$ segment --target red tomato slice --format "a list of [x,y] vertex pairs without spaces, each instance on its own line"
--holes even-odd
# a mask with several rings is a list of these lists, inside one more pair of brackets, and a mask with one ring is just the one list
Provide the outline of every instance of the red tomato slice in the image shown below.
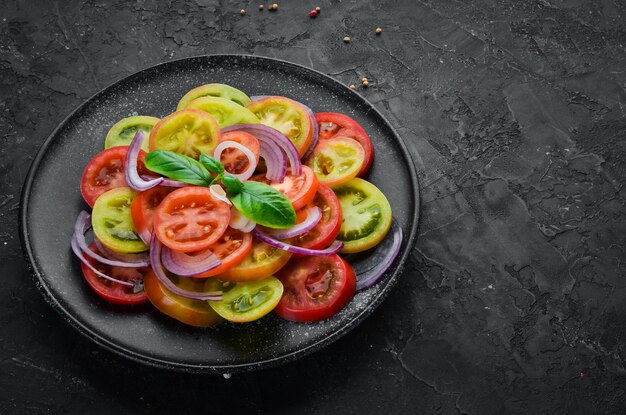
[[[153,271],[151,270],[145,274],[144,282],[144,286],[147,297],[156,308],[163,313],[185,324],[197,327],[208,327],[219,323],[222,319],[210,306],[207,301],[196,300],[187,298],[174,294],[161,285]],[[181,288],[191,291],[196,291],[200,292],[204,291],[204,281],[185,278],[178,278],[175,284]]]
[[269,126],[279,131],[289,138],[294,144],[301,158],[311,145],[313,134],[313,130],[312,121],[308,111],[303,105],[286,97],[274,96],[269,96],[252,102],[246,107],[255,114],[262,124]]
[[153,228],[153,218],[154,212],[163,199],[170,193],[177,189],[172,187],[158,186],[138,194],[133,201],[131,205],[131,216],[136,230],[140,237],[147,243],[149,243]]
[[[91,269],[81,262],[81,267],[84,278],[96,294],[105,300],[115,304],[126,305],[132,305],[144,303],[147,300],[146,291],[133,292],[133,287],[127,286],[113,282],[99,276]],[[99,271],[111,277],[125,281],[143,280],[146,273],[151,268],[134,268],[116,267],[100,263],[87,255],[85,255],[86,260]],[[102,255],[93,242],[89,246],[91,250]]]
[[[221,153],[220,160],[225,169],[228,173],[237,174],[243,173],[249,167],[249,162],[244,153],[237,149],[233,148],[228,148]],[[234,141],[241,144],[254,153],[258,165],[260,154],[260,145],[256,137],[248,133],[241,131],[234,131],[222,134],[219,140],[220,143],[224,141]]]
[[[128,146],[120,146],[107,149],[99,153],[93,158],[89,162],[83,172],[81,180],[81,193],[86,203],[92,208],[95,203],[96,199],[102,194],[111,189],[121,187],[128,187],[125,179],[124,170],[124,164],[128,150]],[[140,174],[152,174],[144,165],[143,161],[146,154],[144,151],[140,151],[138,158],[138,170]]]
[[199,278],[203,278],[217,275],[222,273],[242,262],[246,258],[252,247],[252,242],[253,238],[251,233],[247,233],[228,227],[220,239],[208,248],[221,260],[222,264],[218,267],[211,270],[205,273],[193,276]]
[[250,180],[263,182],[268,184],[282,193],[290,200],[295,210],[298,210],[305,206],[313,200],[319,186],[319,182],[314,172],[308,166],[302,165],[302,173],[300,176],[286,175],[282,183],[268,181],[264,174],[254,175]]
[[188,186],[176,190],[166,196],[155,211],[153,221],[155,234],[163,244],[171,249],[183,252],[190,252],[197,251],[207,248],[218,240],[224,233],[230,220],[230,208],[225,202],[214,198],[209,189],[204,187]]
[[[339,232],[342,221],[342,210],[338,199],[334,192],[327,186],[320,183],[317,193],[312,201],[306,207],[317,206],[322,210],[322,217],[316,226],[310,230],[294,238],[293,243],[298,246],[304,247],[310,249],[322,249],[328,246],[335,239]],[[304,219],[304,209],[297,212],[298,223]]]
[[337,255],[333,254],[326,256],[310,256],[291,259],[276,275],[284,285],[284,295],[275,310],[278,315],[285,319],[300,322],[312,322],[327,319],[339,312],[350,300],[354,295],[356,288],[356,279],[354,271],[348,263]]
[[315,117],[319,125],[319,140],[331,139],[336,136],[350,137],[359,142],[363,148],[365,152],[364,162],[357,176],[362,177],[367,173],[373,163],[374,155],[374,150],[370,138],[364,129],[354,120],[346,115],[332,112],[324,112],[320,113],[316,113]]

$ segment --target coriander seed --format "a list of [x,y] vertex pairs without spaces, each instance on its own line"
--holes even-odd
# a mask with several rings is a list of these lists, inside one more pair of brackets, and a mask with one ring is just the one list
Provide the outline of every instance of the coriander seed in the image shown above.
[[246,10],[245,9],[241,9],[240,11],[240,15],[243,16],[246,14]]
[[375,30],[376,35],[380,35],[382,33],[382,29],[379,27],[378,26]]

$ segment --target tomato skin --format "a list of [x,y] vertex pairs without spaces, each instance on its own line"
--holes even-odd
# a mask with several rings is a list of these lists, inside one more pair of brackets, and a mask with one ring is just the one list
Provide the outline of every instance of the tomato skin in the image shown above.
[[104,146],[105,149],[117,146],[129,146],[137,131],[141,131],[143,133],[144,137],[141,147],[142,150],[149,151],[148,146],[149,136],[153,126],[160,120],[158,118],[149,116],[133,116],[122,119],[113,125],[107,134]]
[[229,321],[237,323],[243,323],[257,320],[266,315],[274,309],[280,300],[284,289],[282,284],[276,277],[268,277],[261,280],[246,282],[235,283],[235,284],[220,281],[216,279],[208,279],[204,289],[208,291],[221,290],[223,293],[223,300],[211,302],[209,304],[220,316]]
[[[129,147],[117,146],[102,151],[92,158],[84,169],[81,179],[81,193],[86,203],[92,208],[95,203],[96,199],[102,194],[111,189],[121,187],[127,187],[128,185],[125,179],[124,170],[124,164]],[[140,149],[138,160],[138,170],[140,174],[150,174],[150,171],[145,167],[144,162],[146,153]]]
[[247,233],[228,227],[220,239],[205,249],[209,249],[221,260],[222,264],[215,268],[202,274],[194,275],[197,278],[203,278],[215,276],[223,273],[235,266],[244,260],[252,248],[252,242],[253,238],[251,233]]
[[293,243],[298,246],[310,249],[322,249],[327,247],[335,239],[339,232],[342,221],[342,210],[336,195],[328,186],[320,183],[316,195],[306,208],[316,206],[322,210],[322,217],[319,223],[310,230],[294,238]]
[[[244,172],[249,165],[248,158],[240,150],[233,148],[228,148],[221,153],[220,160],[227,172],[233,174],[239,174]],[[234,141],[245,146],[247,148],[255,155],[257,165],[260,158],[260,144],[257,138],[250,134],[242,131],[233,131],[222,134],[219,141],[220,143],[226,141]]]
[[359,142],[365,151],[364,162],[356,177],[362,177],[368,172],[373,162],[374,156],[374,150],[370,139],[366,131],[354,120],[348,116],[343,114],[332,112],[324,112],[314,114],[319,127],[319,137],[320,141],[330,139],[341,136],[352,138]]
[[290,252],[284,251],[270,246],[254,238],[253,239],[251,249],[244,259],[238,264],[230,268],[225,272],[215,276],[217,278],[224,281],[237,282],[242,282],[260,280],[273,275],[287,263],[292,256]]
[[189,91],[182,97],[177,106],[177,110],[185,108],[189,103],[198,98],[209,96],[212,97],[219,97],[228,99],[244,107],[251,102],[250,98],[243,92],[231,86],[223,84],[214,83],[212,84],[206,84],[195,88]]
[[176,189],[175,187],[157,186],[153,188],[142,192],[137,195],[131,204],[131,216],[137,232],[145,243],[149,243],[151,234],[153,230],[153,218],[155,209],[167,195]]
[[333,139],[327,140],[321,140],[314,149],[312,154],[307,158],[306,163],[315,173],[320,182],[332,187],[348,181],[356,176],[364,162],[365,153],[362,146],[354,139],[347,137],[333,137]]
[[153,217],[154,231],[159,240],[166,246],[171,249],[182,252],[190,252],[197,251],[207,248],[221,237],[225,232],[230,220],[230,208],[225,202],[214,198],[207,187],[188,186],[177,189],[166,196],[156,209]]
[[275,275],[284,284],[284,295],[275,310],[278,315],[285,319],[298,322],[313,322],[323,320],[331,317],[340,311],[354,296],[356,289],[356,277],[353,269],[348,263],[336,254],[326,256],[294,258]]
[[311,118],[307,109],[301,104],[295,101],[285,97],[275,96],[270,96],[253,101],[247,107],[260,121],[260,123],[276,129],[285,135],[293,142],[301,158],[305,154],[311,144],[313,137],[313,127]]
[[220,132],[218,123],[212,116],[203,111],[195,109],[183,109],[175,112],[160,120],[153,128],[150,134],[149,143],[149,147],[150,151],[159,150],[168,150],[191,157],[191,158],[198,159],[201,153],[212,154],[217,144]]
[[[185,324],[196,327],[208,327],[219,323],[222,319],[208,304],[208,302],[204,301],[185,298],[174,294],[161,285],[153,271],[151,270],[144,276],[144,287],[147,297],[154,306],[161,312]],[[202,291],[204,282],[199,280],[191,280],[181,278],[176,284],[187,290]]]
[[258,124],[259,120],[253,113],[243,106],[228,99],[219,97],[205,96],[197,98],[190,102],[184,107],[187,109],[198,109],[206,112],[215,118],[221,129],[236,124]]
[[[97,275],[86,265],[81,262],[81,270],[86,281],[92,289],[98,296],[111,303],[122,305],[134,305],[141,304],[147,301],[147,296],[145,290],[134,293],[132,287],[122,285],[105,279]],[[101,272],[112,277],[120,280],[129,281],[136,279],[143,280],[147,272],[151,272],[150,268],[127,268],[110,266],[99,262],[87,255],[84,255],[89,263]],[[92,251],[102,255],[93,242],[88,246]]]
[[319,181],[312,169],[304,165],[302,167],[302,174],[298,177],[290,174],[286,175],[282,183],[269,181],[264,174],[255,175],[250,180],[262,182],[268,184],[285,195],[289,199],[296,211],[302,208],[312,201],[316,194],[319,185]]

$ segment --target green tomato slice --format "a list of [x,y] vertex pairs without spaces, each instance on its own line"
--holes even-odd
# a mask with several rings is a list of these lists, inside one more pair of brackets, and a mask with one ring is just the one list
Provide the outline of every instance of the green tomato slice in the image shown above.
[[213,278],[209,278],[205,286],[206,290],[223,290],[223,297],[221,301],[208,302],[215,312],[228,321],[240,323],[254,321],[259,319],[267,314],[274,309],[282,297],[283,291],[283,286],[280,280],[271,276],[261,280],[237,283],[225,282]]
[[136,194],[132,189],[125,187],[121,187],[112,189],[100,195],[93,206],[92,215],[92,226],[95,235],[103,245],[112,250],[125,253],[134,253],[146,251],[148,247],[140,238],[134,226],[131,215],[130,206]]
[[198,109],[206,112],[214,117],[218,123],[220,128],[224,128],[236,124],[256,124],[260,123],[259,119],[248,109],[226,98],[206,96],[195,99],[185,106],[185,108]]
[[355,178],[347,182],[339,185],[333,189],[337,196],[342,209],[342,222],[337,239],[342,241],[344,245],[340,252],[345,253],[351,253],[360,252],[371,248],[378,244],[386,235],[391,227],[392,219],[391,207],[386,197],[376,186],[360,178]]
[[243,92],[228,85],[215,83],[213,84],[208,84],[192,89],[182,97],[177,106],[177,110],[185,108],[192,101],[198,98],[208,96],[225,98],[243,107],[247,106],[251,101],[249,97]]
[[106,149],[117,146],[129,146],[137,131],[141,131],[144,135],[144,139],[141,146],[141,150],[148,151],[149,136],[153,127],[159,120],[158,118],[149,116],[132,116],[123,119],[114,124],[109,131],[105,139],[104,148]]

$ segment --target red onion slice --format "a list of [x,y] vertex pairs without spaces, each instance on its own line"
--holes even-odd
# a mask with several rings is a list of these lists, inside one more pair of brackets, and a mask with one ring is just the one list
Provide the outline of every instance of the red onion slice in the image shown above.
[[156,236],[153,234],[150,245],[150,260],[152,265],[152,269],[160,283],[168,290],[175,294],[186,298],[209,301],[220,301],[222,298],[222,292],[220,291],[198,292],[185,290],[180,288],[173,283],[166,274],[160,261],[163,246]]
[[97,275],[103,278],[116,283],[127,286],[134,287],[138,286],[139,282],[131,282],[119,280],[115,278],[109,276],[99,271],[85,258],[81,249],[78,244],[78,243],[75,233],[71,239],[71,247],[74,253],[80,260],[84,264],[89,268]]
[[125,179],[129,187],[137,191],[144,191],[157,186],[162,183],[164,179],[161,177],[149,180],[145,180],[140,177],[137,169],[138,157],[144,137],[143,133],[139,129],[136,133],[129,146],[124,166]]
[[263,230],[266,235],[278,239],[285,239],[294,237],[310,230],[319,223],[322,217],[322,212],[320,208],[316,206],[313,206],[306,209],[306,217],[304,221],[287,229],[276,229],[264,228]]
[[90,216],[87,212],[81,211],[79,214],[74,227],[74,233],[72,239],[74,239],[81,251],[99,262],[112,266],[130,268],[138,268],[147,267],[150,265],[147,261],[141,262],[127,262],[106,258],[92,251],[87,244],[84,235],[87,230],[91,227]]
[[322,250],[314,250],[291,245],[273,238],[265,234],[257,229],[253,229],[253,235],[263,242],[273,247],[297,254],[313,256],[323,256],[337,253],[343,246],[343,242],[335,240],[330,246]]
[[287,169],[287,161],[284,153],[276,143],[269,141],[260,141],[260,156],[265,160],[267,168],[266,176],[270,181],[283,182]]
[[211,194],[214,198],[224,202],[230,206],[232,206],[232,203],[228,198],[225,191],[224,190],[219,184],[214,184],[209,187],[209,190]]
[[174,251],[164,246],[161,257],[164,266],[166,269],[175,274],[182,276],[190,276],[204,273],[221,265],[222,263],[214,253],[210,249],[206,249],[194,255],[190,255],[185,253]]
[[256,157],[254,153],[248,148],[240,143],[231,140],[227,140],[218,144],[214,151],[213,157],[218,160],[221,160],[221,155],[223,151],[229,148],[234,148],[240,151],[245,155],[249,162],[248,168],[244,172],[237,174],[233,174],[233,176],[237,177],[239,180],[244,181],[248,180],[253,174],[256,168],[257,164]]
[[257,224],[255,222],[248,220],[248,222],[245,226],[240,229],[242,232],[247,233],[252,232],[252,230],[254,230]]
[[189,184],[182,182],[170,179],[163,177],[152,176],[146,175],[141,175],[140,177],[144,180],[148,181],[158,179],[163,179],[160,185],[167,187],[174,187],[178,188],[181,187],[189,186]]
[[357,254],[351,255],[346,258],[354,268],[357,275],[356,291],[360,291],[372,286],[383,277],[396,258],[400,250],[403,236],[402,228],[398,224],[395,219],[393,219],[391,231],[382,242],[370,251],[362,254]]
[[221,130],[224,133],[232,131],[242,131],[247,132],[255,136],[259,141],[274,142],[284,151],[288,159],[292,174],[297,175],[301,175],[301,164],[300,157],[296,148],[292,141],[279,131],[270,127],[260,124],[240,124],[227,127]]

